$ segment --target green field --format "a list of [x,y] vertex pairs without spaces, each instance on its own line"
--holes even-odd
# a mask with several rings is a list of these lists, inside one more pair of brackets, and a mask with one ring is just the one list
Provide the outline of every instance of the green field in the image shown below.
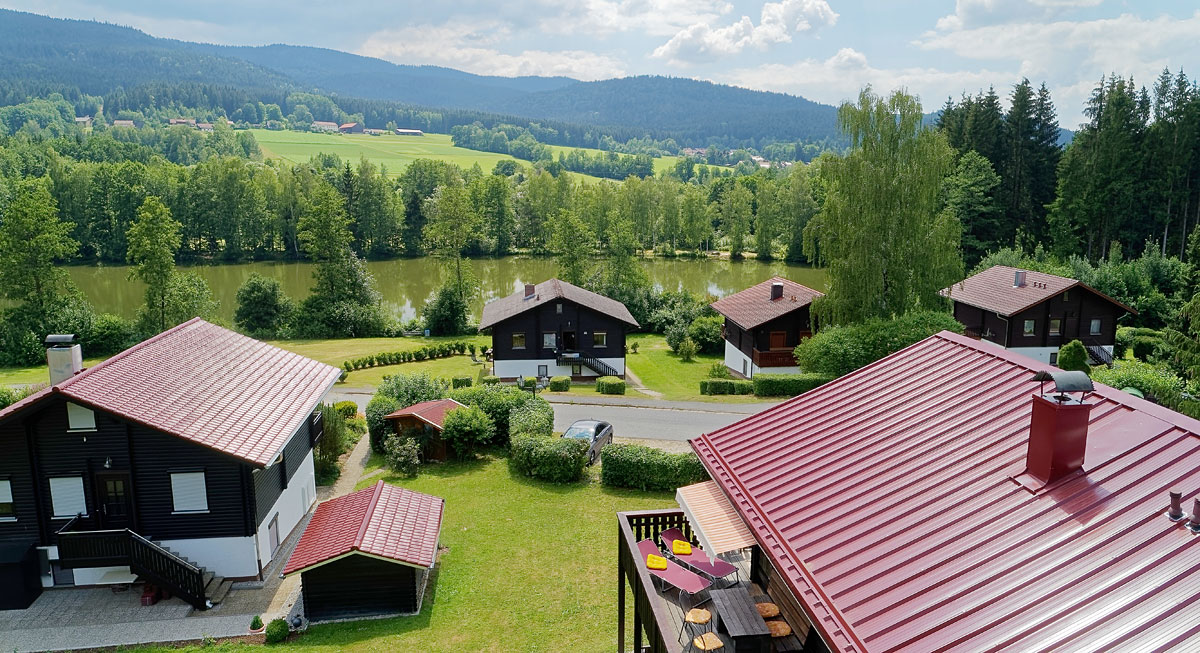
[[[335,154],[344,160],[355,162],[364,157],[376,164],[386,167],[389,176],[399,176],[411,161],[422,158],[444,160],[468,169],[477,162],[485,172],[490,172],[497,162],[514,158],[506,155],[472,150],[453,146],[450,135],[428,133],[421,137],[382,135],[315,133],[251,129],[265,157],[279,159],[292,163],[301,163],[320,153]],[[679,157],[663,157],[655,160],[655,173],[660,174],[674,167]],[[594,176],[570,173],[573,178],[594,181],[600,180]],[[561,152],[566,152],[576,148],[550,146],[556,157]],[[580,148],[593,154],[601,151],[593,149]],[[520,161],[524,165],[530,165],[525,161]]]

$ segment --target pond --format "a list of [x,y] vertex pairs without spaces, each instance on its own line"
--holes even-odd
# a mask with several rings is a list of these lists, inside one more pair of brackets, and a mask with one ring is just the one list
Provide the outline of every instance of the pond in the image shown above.
[[[642,261],[652,281],[659,288],[722,296],[738,291],[776,274],[819,290],[825,289],[826,276],[824,269],[777,262],[766,263],[754,260],[736,261],[709,259],[656,259]],[[386,306],[404,321],[417,316],[423,304],[441,284],[445,273],[441,261],[429,257],[367,262],[368,269],[374,275]],[[313,264],[302,262],[255,262],[251,263],[185,267],[180,269],[196,272],[208,282],[220,304],[219,316],[232,322],[238,287],[254,272],[279,279],[287,295],[298,300],[306,296],[312,284]],[[124,266],[72,266],[67,268],[71,277],[98,311],[133,317],[144,298],[144,285],[129,278],[129,268]],[[539,282],[556,275],[557,265],[553,258],[506,257],[470,261],[483,291],[473,307],[477,315],[485,302],[517,291],[527,282]]]

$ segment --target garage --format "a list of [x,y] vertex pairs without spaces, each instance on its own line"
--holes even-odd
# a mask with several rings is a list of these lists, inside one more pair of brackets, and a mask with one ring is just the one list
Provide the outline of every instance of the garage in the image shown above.
[[304,614],[308,620],[315,622],[413,614],[420,612],[425,586],[436,561],[444,504],[442,498],[388,485],[381,481],[374,486],[320,504],[285,567],[284,576],[300,574]]

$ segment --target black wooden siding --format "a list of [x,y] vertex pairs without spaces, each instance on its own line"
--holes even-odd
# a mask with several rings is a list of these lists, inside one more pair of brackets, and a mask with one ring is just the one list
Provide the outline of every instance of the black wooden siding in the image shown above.
[[0,426],[0,479],[10,480],[13,497],[16,521],[0,521],[0,542],[40,540],[37,506],[34,495],[34,485],[24,424],[19,421],[14,420]]
[[[1010,347],[1058,347],[1076,339],[1101,345],[1114,345],[1118,319],[1127,312],[1110,301],[1090,291],[1077,287],[1069,290],[1064,300],[1062,292],[1007,319],[995,313],[957,302],[954,303],[954,317],[967,328],[981,328],[986,340]],[[1090,335],[1091,318],[1101,318],[1101,334]],[[1050,319],[1061,319],[1059,335],[1049,334]],[[1024,321],[1032,319],[1035,323],[1034,333],[1028,337],[1024,333]]]
[[770,351],[770,333],[776,331],[786,332],[786,349],[792,349],[798,344],[802,335],[812,332],[810,309],[808,305],[763,324],[752,330],[745,330],[727,317],[724,323],[725,339],[748,357],[753,358],[753,350]]
[[281,495],[297,469],[311,450],[309,433],[310,423],[307,419],[284,448],[284,459],[282,465],[277,464],[265,469],[256,469],[252,475],[255,505],[254,524],[260,524],[269,519],[271,509]]
[[[495,360],[526,360],[555,358],[557,350],[543,349],[542,344],[543,333],[555,333],[559,351],[563,350],[562,335],[564,331],[574,331],[576,335],[576,346],[571,350],[602,358],[624,357],[625,336],[628,325],[613,317],[561,298],[499,322],[492,327],[493,355]],[[526,345],[524,349],[512,349],[512,337],[513,333],[525,333]],[[606,347],[594,347],[593,336],[595,331],[607,332]],[[556,304],[562,304],[562,314],[558,313]]]
[[418,584],[421,575],[416,568],[357,554],[353,554],[301,573],[305,615],[312,620],[321,620],[400,613],[416,612]]

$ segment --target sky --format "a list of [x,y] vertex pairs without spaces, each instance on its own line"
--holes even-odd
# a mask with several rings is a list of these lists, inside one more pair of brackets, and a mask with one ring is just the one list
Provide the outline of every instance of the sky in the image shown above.
[[992,86],[1004,97],[1023,77],[1050,87],[1063,127],[1074,128],[1082,121],[1082,104],[1103,74],[1132,75],[1137,83],[1149,86],[1165,66],[1197,77],[1200,66],[1200,2],[1185,0],[777,0],[533,0],[428,2],[348,0],[314,3],[297,0],[206,0],[202,3],[153,0],[0,0],[0,6],[59,17],[93,19],[135,27],[155,36],[233,45],[291,44],[326,47],[407,64],[435,64],[486,75],[563,75],[583,80],[650,74],[695,78],[761,90],[784,92],[835,105],[855,97],[865,84],[883,93],[899,87],[920,96],[927,112],[966,92],[973,94]]

